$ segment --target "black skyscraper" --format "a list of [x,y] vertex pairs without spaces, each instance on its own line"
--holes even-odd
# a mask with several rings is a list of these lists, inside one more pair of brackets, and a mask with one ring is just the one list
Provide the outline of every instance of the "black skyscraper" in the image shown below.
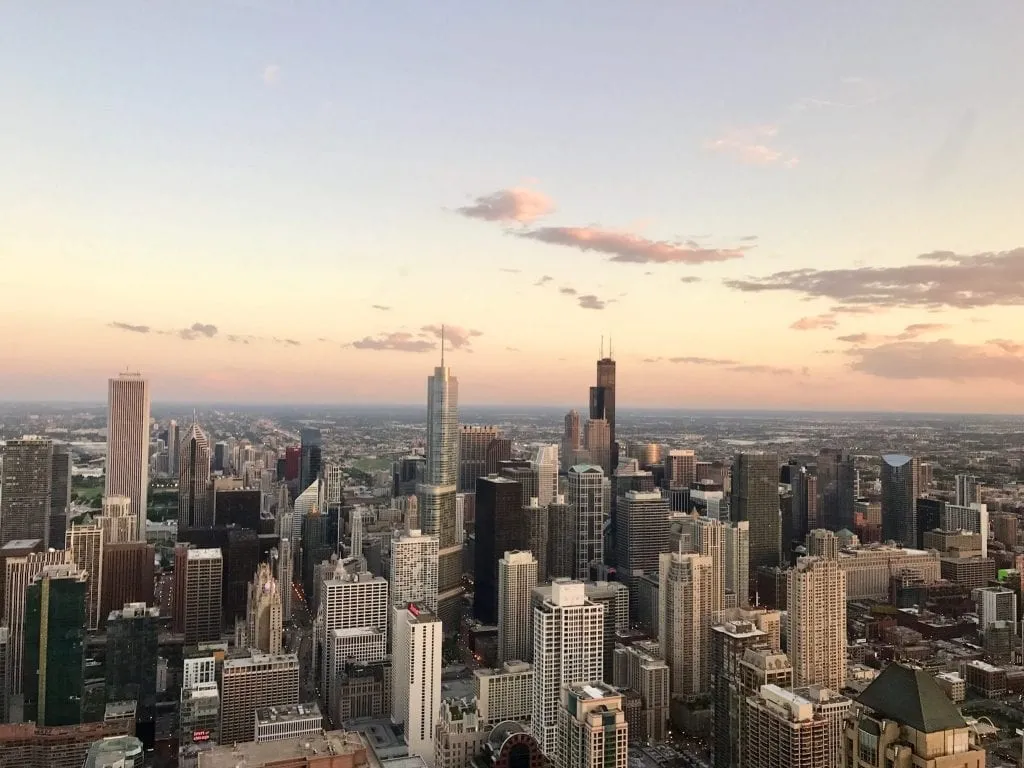
[[478,478],[476,486],[475,571],[474,615],[485,624],[494,624],[497,620],[498,584],[498,561],[506,551],[527,550],[530,544],[530,515],[522,507],[522,488],[519,482],[503,477]]

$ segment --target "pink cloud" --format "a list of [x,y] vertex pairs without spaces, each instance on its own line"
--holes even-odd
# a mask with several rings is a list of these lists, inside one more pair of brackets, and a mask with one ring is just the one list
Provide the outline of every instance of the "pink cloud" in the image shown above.
[[465,216],[489,221],[508,222],[526,224],[552,213],[555,209],[553,201],[541,192],[525,188],[517,187],[500,190],[491,194],[477,197],[472,204],[458,208],[457,212]]
[[436,348],[436,343],[416,338],[413,334],[405,332],[380,333],[374,337],[367,336],[362,339],[351,342],[349,346],[362,350],[385,351],[393,351],[417,353],[425,352]]
[[777,136],[778,128],[772,124],[741,129],[732,130],[720,137],[705,144],[705,149],[730,155],[744,163],[755,165],[769,165],[780,164],[786,167],[793,167],[799,162],[798,158],[770,145],[770,140]]
[[610,261],[632,263],[676,263],[695,264],[724,261],[744,257],[744,248],[729,248],[725,249],[696,247],[692,244],[652,240],[635,234],[596,227],[544,227],[515,233],[518,237],[610,255]]
[[790,325],[791,329],[804,331],[808,330],[825,329],[835,329],[838,323],[834,315],[827,314],[805,317],[801,318]]
[[442,335],[442,327],[446,347],[452,349],[461,349],[469,347],[472,338],[483,335],[481,331],[463,328],[459,326],[451,325],[442,325],[433,324],[422,326],[421,331],[434,337],[440,339]]

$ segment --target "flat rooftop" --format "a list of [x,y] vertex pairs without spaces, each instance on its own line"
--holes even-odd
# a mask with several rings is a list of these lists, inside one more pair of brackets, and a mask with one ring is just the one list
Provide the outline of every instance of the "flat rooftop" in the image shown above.
[[222,554],[221,549],[217,548],[191,548],[186,550],[187,554],[186,557],[191,560],[210,559],[222,559]]
[[322,717],[318,703],[314,702],[300,704],[258,708],[255,713],[257,723],[274,723]]
[[[251,765],[255,766],[317,755],[342,755],[355,753],[367,748],[358,734],[342,731],[329,731],[318,736],[308,735],[275,741],[260,743],[249,742],[228,746],[218,746],[207,752],[199,753],[198,768],[236,768],[240,765]],[[369,764],[365,761],[356,765],[364,765]]]

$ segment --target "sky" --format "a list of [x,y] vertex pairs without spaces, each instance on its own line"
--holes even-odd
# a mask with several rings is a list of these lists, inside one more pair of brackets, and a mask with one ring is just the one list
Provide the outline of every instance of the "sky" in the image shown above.
[[445,355],[467,404],[583,403],[602,346],[616,358],[621,406],[1022,412],[1024,403],[1024,73],[1019,54],[1024,5],[1017,0],[971,3],[931,0],[665,2],[658,0],[486,3],[463,1],[204,0],[200,2],[10,0],[0,35],[0,400],[102,400],[107,378],[125,369],[148,376],[155,401],[414,403],[425,401],[425,379],[440,361],[439,326],[448,328]]

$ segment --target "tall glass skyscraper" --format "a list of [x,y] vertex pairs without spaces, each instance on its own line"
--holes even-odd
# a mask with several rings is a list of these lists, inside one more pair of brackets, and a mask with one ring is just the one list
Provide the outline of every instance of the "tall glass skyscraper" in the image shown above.
[[137,535],[144,542],[146,533],[146,517],[149,475],[149,452],[150,398],[148,381],[137,373],[124,373],[108,382],[107,450],[104,496],[126,496],[131,499],[131,508],[138,518]]
[[916,458],[900,454],[887,454],[882,457],[880,477],[882,495],[881,500],[882,534],[884,540],[892,540],[909,547],[915,546],[917,539],[917,519],[916,502],[918,494],[918,462]]
[[190,528],[205,528],[212,527],[214,523],[214,511],[208,503],[208,490],[211,473],[211,456],[209,439],[194,420],[181,440],[179,454],[179,492],[178,525],[179,530]]

